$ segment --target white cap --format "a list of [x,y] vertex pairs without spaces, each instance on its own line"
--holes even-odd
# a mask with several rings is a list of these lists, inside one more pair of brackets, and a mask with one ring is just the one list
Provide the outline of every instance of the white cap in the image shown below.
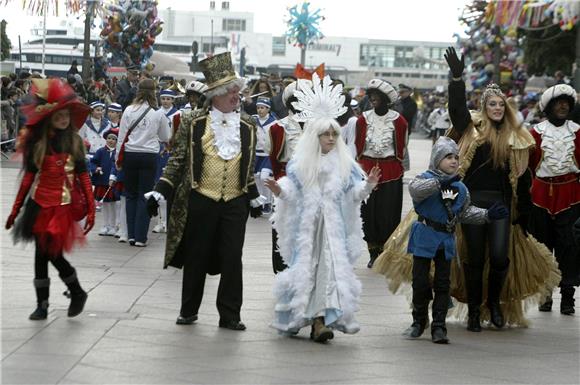
[[571,86],[564,84],[558,84],[551,87],[544,91],[540,99],[539,106],[542,112],[543,112],[548,105],[551,100],[556,98],[560,96],[569,96],[573,100],[573,104],[575,104],[577,100],[577,94],[575,90]]
[[193,91],[202,94],[206,92],[208,87],[203,83],[194,80],[189,83],[186,88],[186,91]]
[[371,79],[368,84],[367,89],[376,89],[387,96],[390,102],[391,103],[395,103],[399,97],[398,93],[392,85],[387,81],[380,79]]

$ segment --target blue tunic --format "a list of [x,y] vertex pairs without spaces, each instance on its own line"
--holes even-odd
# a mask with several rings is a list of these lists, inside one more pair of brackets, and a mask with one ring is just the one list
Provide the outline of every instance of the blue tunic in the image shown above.
[[[409,239],[408,248],[408,252],[418,257],[433,258],[438,249],[444,249],[447,261],[451,259],[456,255],[456,249],[455,234],[446,232],[437,231],[433,228],[421,222],[415,222],[412,227]],[[444,224],[448,221],[448,215],[441,195],[441,191],[438,191],[421,202],[413,202],[415,210],[417,214],[432,221]],[[457,217],[463,209],[468,195],[468,191],[466,187],[461,181],[451,183],[451,185],[458,193],[451,206],[453,212]],[[420,175],[426,179],[434,178],[437,176],[428,171]]]

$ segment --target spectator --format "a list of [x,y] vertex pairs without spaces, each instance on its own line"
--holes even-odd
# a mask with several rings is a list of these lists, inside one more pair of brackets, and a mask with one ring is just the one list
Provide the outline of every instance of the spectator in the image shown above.
[[71,65],[68,71],[67,70],[67,75],[72,75],[79,74],[78,68],[77,67],[78,65],[77,60],[73,60],[71,63]]

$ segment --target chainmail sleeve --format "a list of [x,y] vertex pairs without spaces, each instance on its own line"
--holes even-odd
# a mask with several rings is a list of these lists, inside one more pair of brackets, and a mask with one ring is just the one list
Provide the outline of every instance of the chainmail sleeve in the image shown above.
[[440,190],[440,185],[439,181],[435,178],[425,178],[419,174],[410,182],[408,187],[412,200],[417,203],[422,201]]

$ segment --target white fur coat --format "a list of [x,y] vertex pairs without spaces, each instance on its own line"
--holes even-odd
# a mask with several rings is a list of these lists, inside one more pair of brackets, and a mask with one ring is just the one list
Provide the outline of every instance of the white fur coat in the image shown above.
[[304,188],[297,175],[294,161],[288,164],[286,177],[281,178],[278,182],[282,190],[281,196],[275,199],[275,212],[271,220],[278,233],[278,244],[280,253],[288,268],[277,275],[274,286],[274,295],[276,300],[275,317],[272,326],[284,334],[295,334],[301,328],[313,322],[305,314],[315,282],[316,272],[312,271],[313,245],[317,223],[324,215],[324,224],[330,246],[340,305],[341,309],[330,309],[340,317],[329,326],[347,333],[356,333],[360,328],[353,314],[358,310],[361,285],[353,270],[353,265],[365,249],[360,212],[360,202],[369,195],[373,186],[366,182],[362,173],[354,167],[348,178],[342,181],[336,169],[338,157],[332,152],[321,158],[319,182],[315,187]]

